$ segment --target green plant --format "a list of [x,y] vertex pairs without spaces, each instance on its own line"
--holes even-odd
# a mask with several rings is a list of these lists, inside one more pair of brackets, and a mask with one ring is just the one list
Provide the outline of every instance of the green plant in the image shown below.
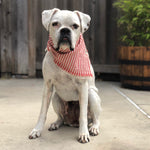
[[150,46],[150,0],[118,0],[112,5],[118,9],[119,13],[118,18],[119,16],[117,23],[120,30],[120,34],[121,40],[125,46]]

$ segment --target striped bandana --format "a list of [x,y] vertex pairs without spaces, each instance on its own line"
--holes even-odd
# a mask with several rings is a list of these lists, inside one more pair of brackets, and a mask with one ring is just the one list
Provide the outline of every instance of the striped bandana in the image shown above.
[[64,50],[62,49],[61,49],[58,51],[57,51],[53,48],[53,44],[54,45],[51,37],[49,35],[49,39],[47,43],[47,50],[52,52],[52,53],[54,60],[55,64],[62,69],[72,75],[82,77],[93,77],[92,72],[90,66],[91,63],[90,62],[89,56],[86,48],[82,34],[81,34],[78,41],[77,42],[74,50],[72,51],[68,48]]

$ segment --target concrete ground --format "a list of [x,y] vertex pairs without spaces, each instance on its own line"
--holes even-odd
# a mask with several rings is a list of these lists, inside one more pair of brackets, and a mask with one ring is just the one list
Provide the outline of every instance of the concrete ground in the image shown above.
[[[87,144],[81,144],[76,141],[78,134],[78,128],[68,127],[62,127],[57,131],[49,132],[48,130],[49,124],[56,120],[56,116],[51,105],[49,110],[47,120],[41,137],[37,139],[33,140],[28,140],[28,135],[36,123],[40,111],[41,103],[42,91],[42,87],[43,79],[15,79],[5,80],[1,79],[0,82],[0,150],[150,150],[150,120],[147,115],[150,115],[150,92],[142,91],[137,91],[120,88],[120,84],[115,82],[107,82],[97,81],[96,84],[99,89],[99,94],[102,100],[102,106],[103,110],[101,114],[101,130],[100,134],[96,137],[91,137],[91,142]],[[138,110],[138,105],[141,109],[141,111]]]

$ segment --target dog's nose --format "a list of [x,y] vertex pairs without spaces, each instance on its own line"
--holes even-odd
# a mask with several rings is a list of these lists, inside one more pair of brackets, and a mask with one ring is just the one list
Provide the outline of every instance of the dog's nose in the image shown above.
[[65,35],[66,34],[70,34],[70,30],[67,28],[63,28],[62,30],[61,28],[61,32],[60,30],[61,34]]

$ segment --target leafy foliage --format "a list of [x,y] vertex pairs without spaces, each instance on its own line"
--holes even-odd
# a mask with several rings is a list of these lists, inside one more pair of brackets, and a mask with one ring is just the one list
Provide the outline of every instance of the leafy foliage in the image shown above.
[[117,22],[120,30],[121,41],[126,45],[129,46],[150,46],[150,0],[118,0],[113,4],[119,11],[119,17]]

